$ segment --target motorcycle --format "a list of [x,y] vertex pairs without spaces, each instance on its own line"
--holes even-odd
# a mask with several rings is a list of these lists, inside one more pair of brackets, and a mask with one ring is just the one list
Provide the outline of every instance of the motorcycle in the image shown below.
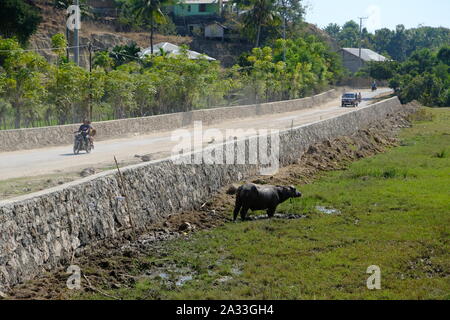
[[79,132],[75,132],[74,145],[73,150],[74,154],[78,154],[82,150],[86,151],[86,153],[90,153],[91,151],[91,145],[88,132],[86,131],[83,131]]
[[377,90],[377,86],[376,85],[372,85],[372,91],[376,91]]

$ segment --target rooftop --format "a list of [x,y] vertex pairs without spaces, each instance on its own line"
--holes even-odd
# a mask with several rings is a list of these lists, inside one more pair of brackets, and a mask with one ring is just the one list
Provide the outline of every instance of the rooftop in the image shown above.
[[[178,46],[171,43],[166,42],[163,42],[153,45],[153,52],[156,56],[161,54],[161,50],[165,52],[170,56],[176,56],[181,54],[182,52],[182,48]],[[191,50],[187,50],[187,54],[189,59],[199,59],[203,57],[205,59],[211,61],[217,60],[215,59],[206,55]],[[149,47],[145,49],[144,49],[140,52],[140,56],[150,55],[151,53],[151,48]]]
[[[384,61],[388,60],[387,58],[369,49],[367,49],[363,48],[362,50],[361,48],[361,59],[367,62],[370,61]],[[359,48],[344,48],[341,50],[343,50],[355,56],[359,57]]]

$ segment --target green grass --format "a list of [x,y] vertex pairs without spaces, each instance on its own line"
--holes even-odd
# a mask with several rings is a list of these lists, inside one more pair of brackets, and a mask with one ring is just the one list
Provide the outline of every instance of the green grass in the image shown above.
[[[450,109],[442,109],[430,109],[430,120],[416,122],[414,127],[401,131],[402,146],[385,153],[353,163],[348,170],[325,173],[312,184],[298,186],[305,197],[279,206],[279,212],[305,213],[309,218],[297,220],[270,220],[240,223],[230,223],[214,230],[199,232],[189,240],[178,240],[167,243],[165,254],[148,258],[148,266],[172,265],[190,270],[193,280],[180,287],[160,279],[143,278],[132,288],[109,290],[112,295],[127,299],[362,299],[450,299],[450,285],[449,227],[450,219],[450,158],[446,155],[450,150]],[[366,268],[375,264],[381,268],[381,290],[368,290]],[[319,213],[316,209],[318,205],[340,210],[342,214],[328,215]],[[104,296],[88,294],[82,298],[105,298]],[[177,272],[168,272],[175,280]],[[229,281],[217,281],[226,275]],[[237,268],[243,272],[232,272]]]

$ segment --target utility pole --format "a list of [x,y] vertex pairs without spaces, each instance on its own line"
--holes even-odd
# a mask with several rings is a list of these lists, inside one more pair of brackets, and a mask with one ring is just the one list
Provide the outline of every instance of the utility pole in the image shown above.
[[68,46],[69,48],[70,44],[69,46],[70,41],[69,38],[69,29],[66,24],[66,39],[67,43],[66,54],[67,62],[71,61],[70,60],[70,54]]
[[[76,65],[79,65],[79,32],[78,27],[79,27],[76,23],[74,30],[74,61]],[[79,0],[75,0],[75,3],[74,3],[78,8],[79,11]],[[80,15],[81,17],[81,12]]]
[[88,43],[89,59],[89,71],[91,74],[92,70],[92,48],[93,50],[91,42]]
[[359,55],[360,69],[363,66],[362,59],[361,60],[362,50],[362,24],[363,20],[365,20],[369,18],[367,17],[359,17],[360,21],[360,31],[359,48]]
[[286,5],[285,0],[282,0],[283,8],[283,41],[284,39],[283,46],[283,62],[286,62]]
[[93,50],[91,42],[88,43],[89,57],[89,118],[91,122],[92,120],[93,113],[92,96],[92,48]]

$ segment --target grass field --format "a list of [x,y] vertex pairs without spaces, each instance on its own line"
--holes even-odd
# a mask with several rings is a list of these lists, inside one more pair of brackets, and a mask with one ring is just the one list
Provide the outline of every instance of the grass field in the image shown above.
[[[198,232],[189,240],[176,240],[167,243],[161,255],[148,257],[146,262],[151,266],[173,266],[172,270],[155,277],[142,276],[133,288],[125,288],[106,291],[115,296],[127,299],[392,299],[450,299],[450,257],[449,253],[450,225],[450,109],[442,109],[428,109],[423,113],[425,121],[415,121],[414,127],[401,131],[401,146],[382,154],[353,163],[347,170],[325,173],[312,184],[298,186],[305,197],[279,206],[279,212],[307,214],[307,218],[296,220],[262,220],[227,224],[214,230]],[[381,290],[367,290],[367,268],[372,265],[380,266],[381,273]],[[179,286],[167,279],[178,279],[182,271],[188,280]],[[327,214],[318,211],[317,206],[339,210],[339,213]],[[106,298],[102,295],[89,294],[81,298]]]

